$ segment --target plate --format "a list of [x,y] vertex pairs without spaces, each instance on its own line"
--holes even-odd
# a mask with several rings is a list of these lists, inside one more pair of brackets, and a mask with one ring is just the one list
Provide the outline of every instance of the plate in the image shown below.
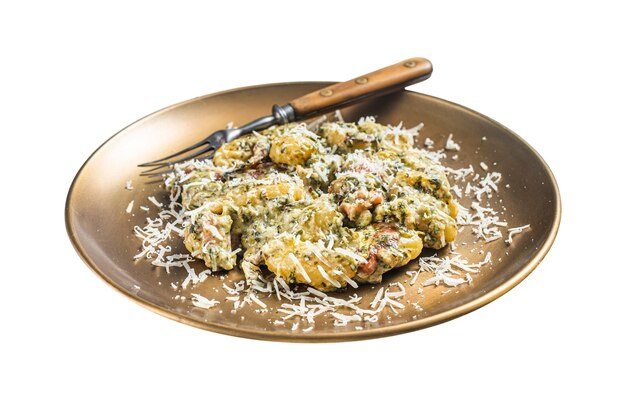
[[[280,325],[279,301],[273,296],[262,300],[268,306],[269,312],[259,312],[259,306],[254,304],[235,310],[223,287],[241,279],[241,274],[236,270],[210,277],[194,287],[179,288],[187,272],[177,268],[168,273],[144,260],[133,260],[142,245],[133,232],[134,226],[144,224],[146,215],[155,216],[156,208],[146,199],[149,195],[166,202],[166,193],[160,183],[140,178],[137,164],[162,157],[190,144],[231,122],[238,126],[268,113],[274,103],[280,104],[329,84],[324,82],[304,82],[254,86],[207,95],[165,108],[132,124],[110,138],[89,157],[76,176],[68,193],[65,216],[68,234],[79,255],[95,273],[116,289],[148,309],[167,317],[199,328],[236,336],[281,341],[344,341],[386,336],[415,330],[438,324],[470,312],[501,296],[525,278],[546,255],[557,234],[561,210],[558,188],[550,169],[537,152],[512,131],[487,117],[465,107],[431,96],[405,91],[351,106],[341,111],[345,120],[355,120],[364,115],[375,115],[380,123],[410,126],[425,123],[419,134],[420,144],[427,137],[435,141],[435,148],[442,148],[450,132],[461,147],[461,152],[447,152],[443,163],[453,168],[471,166],[483,174],[481,166],[500,172],[502,177],[497,195],[490,200],[493,207],[502,211],[510,227],[531,224],[530,228],[515,236],[511,245],[504,244],[504,238],[494,242],[475,244],[470,227],[465,227],[458,237],[457,251],[471,262],[479,262],[490,252],[492,261],[475,274],[471,283],[453,287],[420,285],[422,278],[412,286],[406,270],[416,270],[417,262],[384,275],[383,285],[399,282],[406,288],[405,308],[383,311],[375,322],[350,322],[344,326],[335,326],[333,317],[320,316],[313,326],[298,318]],[[366,307],[381,287],[368,285],[334,296],[346,298],[357,293]],[[192,292],[221,302],[217,307],[207,309],[194,306],[190,301]],[[186,253],[181,241],[171,243],[175,253]],[[134,210],[130,215],[126,211],[130,201],[134,201]],[[438,256],[448,256],[450,248],[443,248]],[[135,187],[129,191],[125,187],[129,179]],[[147,213],[139,209],[140,204],[152,209]],[[471,200],[461,199],[461,204],[468,206]]]

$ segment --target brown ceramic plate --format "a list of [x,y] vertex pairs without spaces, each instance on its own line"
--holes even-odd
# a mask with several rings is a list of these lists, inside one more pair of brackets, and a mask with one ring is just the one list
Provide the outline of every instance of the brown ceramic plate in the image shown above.
[[[162,201],[166,200],[165,191],[157,182],[149,183],[139,176],[137,164],[163,156],[190,144],[233,121],[237,126],[268,113],[272,104],[283,103],[329,83],[309,82],[254,86],[218,93],[190,100],[164,109],[148,116],[120,131],[94,152],[79,171],[70,189],[66,206],[66,224],[69,236],[79,255],[97,274],[119,291],[145,307],[169,318],[204,329],[237,336],[284,341],[342,341],[386,336],[419,329],[455,318],[478,308],[504,294],[527,276],[545,256],[556,236],[560,219],[560,200],[556,182],[546,163],[525,141],[499,123],[462,106],[433,97],[406,91],[353,106],[343,111],[345,120],[353,120],[363,115],[376,115],[381,123],[397,124],[402,120],[407,127],[424,122],[419,138],[431,137],[435,142],[435,148],[441,148],[450,132],[462,147],[458,160],[446,159],[443,163],[456,169],[471,164],[477,169],[482,162],[503,175],[499,194],[492,201],[492,206],[498,209],[505,207],[504,216],[511,227],[531,223],[531,229],[515,237],[512,246],[505,245],[503,240],[476,245],[468,227],[458,237],[458,251],[472,262],[483,260],[482,250],[493,252],[493,262],[474,275],[473,284],[452,288],[427,286],[418,295],[419,284],[408,286],[405,300],[417,300],[424,310],[407,307],[396,314],[382,314],[378,322],[350,324],[344,327],[333,327],[332,318],[319,318],[313,330],[305,332],[305,322],[292,331],[292,323],[282,326],[271,323],[280,316],[273,310],[280,305],[275,298],[264,300],[270,309],[267,313],[257,313],[258,306],[243,308],[234,313],[221,284],[242,278],[237,271],[210,278],[192,290],[174,290],[170,284],[181,281],[186,274],[174,269],[170,274],[143,261],[132,260],[141,244],[133,234],[133,226],[143,224],[146,214],[137,208],[140,204],[148,206],[147,197],[153,195]],[[219,306],[208,310],[194,307],[189,301],[191,291],[222,302]],[[379,287],[364,286],[340,295],[344,297],[356,293],[369,303]],[[405,282],[407,267],[385,274],[384,283]],[[127,214],[126,209],[131,200],[135,201],[134,215]],[[173,242],[174,251],[185,252],[182,242]],[[125,182],[133,180],[134,190],[125,190]],[[468,207],[469,201],[461,200]]]

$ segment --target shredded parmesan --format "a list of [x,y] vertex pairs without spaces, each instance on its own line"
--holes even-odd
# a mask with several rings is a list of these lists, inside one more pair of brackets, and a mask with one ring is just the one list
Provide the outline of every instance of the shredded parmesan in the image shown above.
[[267,305],[257,298],[254,294],[255,293],[250,293],[250,299],[253,301],[262,308],[267,308]]
[[191,301],[193,305],[200,308],[209,309],[214,307],[218,305],[219,303],[220,302],[212,299],[207,299],[207,298],[203,296],[198,294],[192,293],[192,297]]
[[446,150],[456,151],[460,151],[461,148],[459,144],[455,142],[454,142],[452,133],[451,135],[450,133],[449,135],[446,142],[445,147]]
[[311,279],[307,273],[305,269],[297,258],[293,253],[289,253],[288,256],[295,266],[299,271],[302,276],[307,283],[312,283]]
[[491,258],[491,252],[488,252],[483,261],[471,265],[467,260],[458,255],[452,257],[439,257],[435,256],[419,258],[419,272],[431,272],[433,275],[422,283],[423,286],[444,284],[447,286],[455,287],[464,283],[470,283],[472,280],[470,273],[476,273],[484,265],[490,262]]
[[354,288],[358,288],[358,284],[353,280],[350,278],[346,276],[344,276],[344,279],[350,286]]
[[163,204],[157,201],[155,197],[153,196],[149,196],[148,199],[151,203],[155,205],[156,207],[161,208],[163,207]]
[[508,229],[508,237],[505,241],[505,243],[510,244],[508,245],[512,244],[512,237],[523,232],[524,230],[529,228],[531,224],[526,224],[526,225],[518,227]]
[[355,260],[360,263],[366,263],[367,261],[368,260],[359,255],[351,251],[339,247],[335,247],[334,250],[339,253]]
[[337,281],[331,278],[324,269],[321,265],[317,265],[317,267],[319,271],[323,278],[337,288],[341,288],[341,284]]

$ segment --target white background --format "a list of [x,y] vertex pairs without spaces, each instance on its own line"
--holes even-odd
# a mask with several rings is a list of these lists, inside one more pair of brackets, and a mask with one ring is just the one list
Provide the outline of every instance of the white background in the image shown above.
[[[169,4],[103,2],[101,6],[55,1],[1,6],[0,123],[3,182],[2,205],[2,279],[0,363],[0,415],[337,415],[341,412],[375,415],[624,415],[624,332],[626,275],[623,266],[623,201],[625,58],[623,13],[607,2],[547,4],[523,2],[511,7],[503,3],[377,2],[260,2],[248,5],[230,0],[211,5],[207,2]],[[562,190],[563,212],[562,228],[551,252],[534,273],[511,292],[482,309],[448,323],[414,333],[364,342],[320,345],[261,342],[213,334],[167,320],[132,303],[97,278],[74,253],[64,229],[63,212],[67,190],[80,165],[98,145],[122,127],[155,110],[192,97],[240,86],[283,81],[346,79],[412,56],[427,56],[436,66],[432,78],[412,89],[463,104],[502,122],[526,139],[550,164]]]

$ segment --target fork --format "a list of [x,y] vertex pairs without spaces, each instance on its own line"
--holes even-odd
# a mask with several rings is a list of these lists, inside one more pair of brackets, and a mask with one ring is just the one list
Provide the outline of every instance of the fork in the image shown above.
[[412,58],[347,81],[331,85],[292,100],[287,105],[273,105],[271,115],[265,116],[237,128],[229,128],[218,130],[199,142],[177,152],[159,159],[137,165],[147,169],[140,174],[146,176],[159,176],[167,173],[173,165],[202,156],[206,158],[212,157],[216,150],[221,146],[251,132],[265,129],[275,124],[284,124],[309,118],[330,111],[353,104],[362,100],[387,94],[429,78],[432,72],[432,65],[430,61],[424,58]]

